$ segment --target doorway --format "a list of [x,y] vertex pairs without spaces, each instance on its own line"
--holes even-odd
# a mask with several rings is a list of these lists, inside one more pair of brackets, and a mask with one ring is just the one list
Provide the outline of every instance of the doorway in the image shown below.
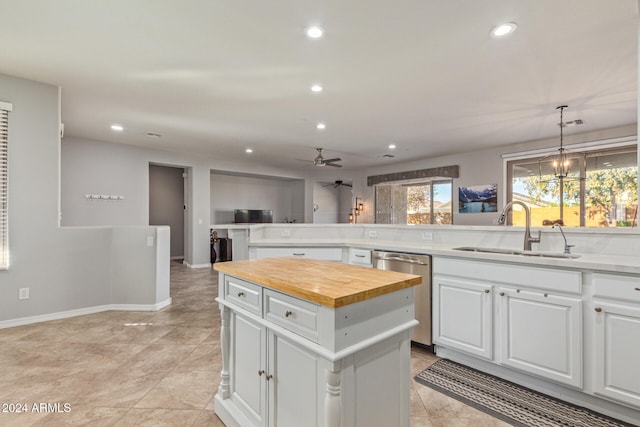
[[168,225],[170,229],[170,253],[171,259],[184,259],[185,255],[185,217],[184,213],[185,205],[185,168],[160,165],[149,164],[149,225]]

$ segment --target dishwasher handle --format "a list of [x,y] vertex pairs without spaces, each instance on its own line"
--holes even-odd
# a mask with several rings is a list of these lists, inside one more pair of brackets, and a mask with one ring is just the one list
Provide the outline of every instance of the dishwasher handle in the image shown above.
[[384,257],[378,258],[378,260],[383,261],[397,261],[420,265],[429,265],[429,263],[428,263],[413,259],[409,259],[400,257],[392,257],[386,256],[388,257]]

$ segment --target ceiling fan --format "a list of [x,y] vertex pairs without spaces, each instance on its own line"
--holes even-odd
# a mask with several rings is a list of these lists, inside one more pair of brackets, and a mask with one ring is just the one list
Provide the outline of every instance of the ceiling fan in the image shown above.
[[313,161],[314,166],[321,167],[327,166],[338,167],[342,167],[342,165],[335,164],[335,162],[341,161],[341,158],[324,159],[323,155],[322,154],[323,148],[316,148],[317,152],[318,150],[318,154],[316,157]]
[[333,183],[322,186],[324,187],[328,187],[332,186],[335,188],[341,187],[342,186],[351,188],[352,186],[351,184],[345,183],[341,180],[337,180]]

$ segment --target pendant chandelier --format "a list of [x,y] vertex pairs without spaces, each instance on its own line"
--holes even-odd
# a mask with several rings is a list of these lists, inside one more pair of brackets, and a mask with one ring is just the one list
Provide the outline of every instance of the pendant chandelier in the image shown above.
[[569,173],[569,161],[566,155],[566,151],[563,146],[563,130],[565,125],[563,119],[563,110],[569,106],[565,105],[562,105],[555,108],[560,110],[560,146],[558,155],[554,158],[553,163],[554,174],[556,178],[561,179],[566,178]]

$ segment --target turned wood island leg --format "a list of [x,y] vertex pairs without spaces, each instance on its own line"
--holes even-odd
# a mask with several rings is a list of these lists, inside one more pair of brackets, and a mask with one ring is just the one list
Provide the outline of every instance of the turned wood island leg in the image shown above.
[[230,309],[220,304],[221,318],[220,338],[222,354],[222,360],[221,381],[218,390],[218,395],[223,399],[228,399],[230,396],[230,385],[229,362],[230,340]]
[[325,406],[325,418],[327,427],[340,427],[341,423],[341,381],[340,373],[338,372],[331,371],[327,369],[325,372],[326,385]]

